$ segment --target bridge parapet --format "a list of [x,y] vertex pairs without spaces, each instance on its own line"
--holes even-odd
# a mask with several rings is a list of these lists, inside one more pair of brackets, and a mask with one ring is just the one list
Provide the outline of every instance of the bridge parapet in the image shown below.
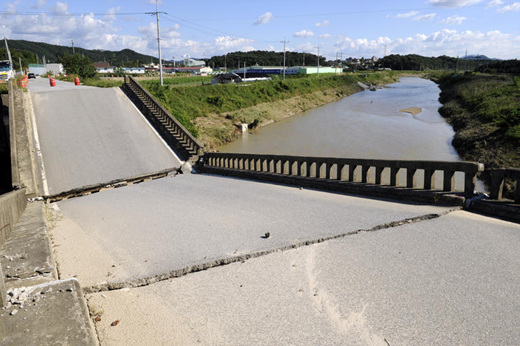
[[184,160],[188,160],[192,157],[202,154],[203,148],[191,134],[167,110],[146,90],[131,76],[125,76],[125,81],[124,90],[131,99],[161,135],[171,148]]
[[[385,189],[379,195],[387,194],[392,190],[407,190],[412,192],[421,191],[434,191],[446,193],[455,193],[455,172],[462,172],[464,176],[464,196],[469,197],[474,195],[477,173],[485,168],[478,162],[416,161],[337,158],[311,157],[273,155],[262,155],[223,153],[206,153],[203,158],[203,171],[220,173],[232,171],[239,175],[248,175],[249,177],[270,175],[285,179],[273,179],[290,183],[299,184],[304,180],[330,184],[335,186],[342,185],[341,190],[348,190],[347,186],[353,188],[354,193],[362,190],[358,186],[365,186],[367,191],[375,192],[377,187]],[[436,190],[435,177],[438,173],[442,174],[442,190]],[[400,175],[404,173],[405,185],[400,185]],[[387,178],[383,179],[385,173]],[[423,174],[418,174],[421,170]]]
[[520,203],[520,169],[516,168],[501,168],[497,169],[490,169],[485,171],[491,176],[490,197],[491,199],[500,200],[504,199],[503,196],[504,186],[506,179],[510,179],[516,186],[513,198],[515,203]]

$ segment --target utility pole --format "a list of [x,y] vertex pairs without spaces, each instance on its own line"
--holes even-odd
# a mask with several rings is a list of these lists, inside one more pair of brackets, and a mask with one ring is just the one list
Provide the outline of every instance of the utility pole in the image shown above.
[[72,40],[71,39],[72,45],[73,54],[75,54],[74,41]]
[[158,0],[156,0],[156,11],[154,12],[149,12],[145,13],[148,14],[155,15],[157,20],[157,33],[158,49],[159,59],[160,79],[160,85],[162,86],[164,85],[163,80],[162,58],[161,53],[160,34],[159,15],[160,13],[165,14],[167,13],[163,12],[159,12],[158,9]]
[[320,61],[319,61],[320,59],[320,55],[319,50],[320,46],[319,45],[317,46],[318,52],[317,67],[317,76],[319,79],[319,71]]
[[279,42],[284,43],[284,49],[283,54],[284,52],[283,59],[283,80],[285,80],[285,72],[286,56],[286,43],[289,43],[289,41],[286,41],[284,36],[284,40]]
[[305,67],[305,51],[302,52],[303,56],[303,67]]

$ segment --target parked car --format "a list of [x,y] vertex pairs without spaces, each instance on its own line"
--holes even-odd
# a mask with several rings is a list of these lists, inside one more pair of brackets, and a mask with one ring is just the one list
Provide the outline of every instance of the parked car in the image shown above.
[[33,73],[28,73],[28,79],[32,79],[30,78],[36,79],[36,75]]

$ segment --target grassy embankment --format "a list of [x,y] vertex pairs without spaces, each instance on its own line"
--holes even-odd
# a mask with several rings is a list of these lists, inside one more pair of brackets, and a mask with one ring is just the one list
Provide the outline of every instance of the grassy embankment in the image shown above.
[[178,88],[165,81],[166,87],[160,88],[158,81],[141,81],[142,85],[146,88],[193,134],[203,143],[208,151],[236,139],[239,135],[237,125],[244,123],[254,126],[263,126],[296,114],[337,100],[360,90],[358,81],[369,84],[386,84],[396,81],[400,75],[392,72],[380,72],[380,73],[337,75],[310,76],[298,78],[289,78],[284,81],[280,79],[262,82],[221,85],[209,85],[193,87]]
[[[442,76],[437,80],[442,91],[439,99],[443,105],[440,112],[453,127],[456,133],[452,143],[463,160],[484,162],[486,168],[507,167],[520,167],[520,76],[471,74],[460,75],[448,74]],[[482,179],[488,184],[490,179],[484,175]]]

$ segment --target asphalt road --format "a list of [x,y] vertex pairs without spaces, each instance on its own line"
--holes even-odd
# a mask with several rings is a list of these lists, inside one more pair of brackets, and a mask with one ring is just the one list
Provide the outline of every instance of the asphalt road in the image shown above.
[[[281,248],[363,229],[367,229],[390,222],[435,213],[443,213],[450,208],[395,203],[283,186],[205,175],[185,174],[107,191],[86,197],[72,199],[57,203],[60,213],[53,235],[55,242],[61,244],[56,250],[60,263],[60,273],[65,277],[77,277],[84,287],[125,282],[134,282],[144,279],[153,279],[157,276],[203,263],[211,263],[222,259]],[[262,238],[267,231],[272,235],[269,239]]]
[[[89,305],[104,312],[96,325],[102,345],[140,345],[144,344],[203,345],[484,345],[518,345],[520,341],[518,322],[520,318],[520,259],[517,254],[520,243],[520,226],[459,211],[436,219],[373,232],[363,233],[219,267],[139,288],[118,290],[87,295]],[[120,321],[116,328],[109,325],[116,320]],[[354,216],[349,223],[355,225],[357,220]]]
[[55,194],[88,185],[104,183],[113,180],[151,173],[181,165],[180,161],[159,137],[136,108],[118,88],[105,89],[82,86],[75,86],[71,83],[56,81],[56,87],[50,87],[47,78],[30,79],[28,88],[32,101],[44,168],[44,181],[46,180],[48,193]]

